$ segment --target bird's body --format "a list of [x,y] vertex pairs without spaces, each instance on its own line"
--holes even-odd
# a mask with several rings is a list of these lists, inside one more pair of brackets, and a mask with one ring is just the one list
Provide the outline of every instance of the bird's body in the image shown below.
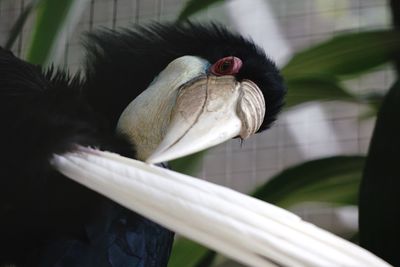
[[50,162],[54,154],[62,154],[75,149],[77,145],[95,147],[99,149],[111,151],[130,158],[140,157],[135,147],[141,145],[116,131],[118,120],[127,105],[147,88],[170,62],[185,55],[199,56],[208,62],[201,71],[208,75],[208,67],[224,57],[235,56],[244,62],[237,76],[237,80],[250,79],[260,87],[264,95],[268,114],[262,122],[261,129],[266,129],[274,119],[282,104],[284,91],[281,79],[275,67],[254,44],[217,26],[202,27],[190,24],[185,26],[168,25],[118,32],[104,31],[89,37],[88,46],[88,61],[84,78],[72,77],[63,72],[51,70],[45,71],[17,58],[7,51],[0,49],[0,116],[3,126],[0,132],[0,146],[2,150],[0,164],[0,242],[0,264],[16,264],[20,266],[108,266],[112,267],[127,266],[166,266],[173,241],[173,233],[145,218],[124,208],[105,197],[78,184],[61,174],[51,166]]
[[129,143],[114,135],[114,131],[106,126],[106,121],[93,111],[82,95],[82,83],[77,80],[71,81],[67,75],[52,72],[42,73],[41,69],[20,60],[2,49],[0,57],[1,116],[4,127],[0,134],[2,153],[0,166],[2,175],[0,200],[1,227],[0,263],[17,263],[23,266],[166,266],[173,240],[172,232],[122,207],[99,194],[68,179],[51,168],[48,161],[53,153],[60,153],[73,149],[74,143],[98,147],[123,154],[128,157],[133,157],[135,152]]

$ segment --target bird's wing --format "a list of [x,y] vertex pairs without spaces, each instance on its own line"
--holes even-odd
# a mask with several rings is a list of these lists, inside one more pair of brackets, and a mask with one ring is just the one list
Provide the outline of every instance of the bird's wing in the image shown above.
[[138,161],[122,157],[116,154],[78,146],[76,152],[53,156],[52,164],[55,168],[68,177],[98,192],[132,210],[180,234],[207,246],[249,266],[314,266],[391,266],[369,252],[351,243],[302,220],[290,212],[224,187]]

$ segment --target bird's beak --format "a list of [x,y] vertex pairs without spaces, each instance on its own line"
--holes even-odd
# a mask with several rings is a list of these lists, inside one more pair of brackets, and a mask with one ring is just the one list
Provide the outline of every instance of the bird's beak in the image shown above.
[[186,84],[181,87],[174,107],[171,113],[170,123],[160,144],[146,160],[149,163],[155,163],[164,162],[197,152],[216,145],[238,136],[244,139],[255,133],[259,128],[263,121],[265,113],[265,103],[263,95],[257,85],[247,79],[239,83],[233,76],[201,76],[195,80]]

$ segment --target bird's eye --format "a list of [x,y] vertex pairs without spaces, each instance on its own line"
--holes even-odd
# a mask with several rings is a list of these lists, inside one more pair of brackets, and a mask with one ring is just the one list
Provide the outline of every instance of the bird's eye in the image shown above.
[[226,57],[219,60],[215,63],[212,65],[210,70],[212,74],[219,76],[224,75],[234,75],[238,73],[242,65],[242,61],[239,58],[232,56],[228,57]]

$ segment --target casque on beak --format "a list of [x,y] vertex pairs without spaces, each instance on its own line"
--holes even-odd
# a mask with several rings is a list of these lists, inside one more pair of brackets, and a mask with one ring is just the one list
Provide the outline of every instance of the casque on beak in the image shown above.
[[158,163],[167,161],[188,155],[216,145],[238,136],[244,139],[257,132],[263,121],[265,113],[265,103],[264,98],[260,90],[256,84],[248,80],[244,80],[240,82],[236,81],[235,77],[229,75],[223,76],[203,75],[196,79],[185,84],[180,88],[175,105],[172,110],[169,124],[163,139],[159,145],[145,161],[149,163]]

